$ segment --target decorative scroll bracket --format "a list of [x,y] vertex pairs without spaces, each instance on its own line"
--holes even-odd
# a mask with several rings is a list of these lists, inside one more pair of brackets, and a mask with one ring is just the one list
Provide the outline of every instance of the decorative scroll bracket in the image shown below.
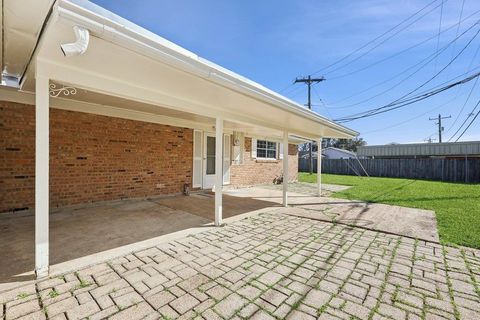
[[57,97],[60,95],[67,96],[72,95],[76,95],[77,93],[77,89],[73,87],[65,86],[64,86],[57,88],[57,85],[52,83],[52,84],[49,85],[49,93],[50,97]]

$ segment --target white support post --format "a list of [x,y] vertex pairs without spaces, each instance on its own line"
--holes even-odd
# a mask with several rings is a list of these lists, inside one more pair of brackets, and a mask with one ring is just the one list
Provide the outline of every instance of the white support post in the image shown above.
[[286,131],[284,132],[283,141],[283,192],[283,204],[286,208],[288,205],[288,182],[289,178],[288,161],[288,132]]
[[35,119],[35,269],[37,278],[48,276],[49,268],[49,81],[48,77],[37,75],[36,74]]
[[321,171],[322,155],[322,138],[320,137],[317,141],[317,195],[320,196],[321,196],[322,192],[321,175],[322,169]]
[[223,119],[220,117],[216,117],[216,137],[215,170],[215,225],[219,227],[222,223],[222,210],[223,176]]

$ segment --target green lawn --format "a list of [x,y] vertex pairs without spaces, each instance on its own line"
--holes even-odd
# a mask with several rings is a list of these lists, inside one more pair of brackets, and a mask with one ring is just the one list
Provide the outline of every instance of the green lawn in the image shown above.
[[[335,193],[333,197],[361,200],[410,207],[434,210],[436,214],[440,238],[443,243],[451,245],[461,245],[480,249],[480,184],[464,184],[417,180],[390,178],[363,177],[340,175],[322,174],[322,183],[354,186],[347,190]],[[316,174],[299,173],[299,182],[316,182]]]

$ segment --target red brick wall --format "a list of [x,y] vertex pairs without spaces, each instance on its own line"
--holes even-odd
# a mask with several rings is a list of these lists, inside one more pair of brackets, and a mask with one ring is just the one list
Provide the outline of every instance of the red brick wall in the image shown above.
[[[244,186],[259,184],[271,183],[275,177],[281,175],[283,171],[283,160],[267,160],[255,159],[251,157],[252,143],[252,138],[245,138],[245,144],[244,163],[242,164],[231,166],[231,184],[235,185]],[[289,174],[289,181],[297,180],[298,174],[298,149],[296,145],[290,144],[288,152],[289,154],[288,160]]]
[[24,209],[32,209],[34,202],[35,168],[35,120],[33,107],[25,105],[1,101],[0,104],[0,212]]
[[[193,130],[163,125],[55,109],[50,109],[50,206],[56,207],[90,202],[171,194],[182,192],[184,183],[191,183],[193,155]],[[0,212],[34,208],[35,162],[35,119],[34,106],[0,101]],[[243,165],[231,165],[231,185],[251,185],[265,183],[271,183],[274,178],[282,173],[282,161],[264,161],[251,158],[251,138],[245,138],[245,160]],[[289,180],[296,180],[298,168],[297,146],[289,145]]]
[[[52,207],[98,201],[169,194],[182,192],[184,183],[191,183],[192,169],[193,131],[189,129],[55,109],[50,109],[50,203]],[[34,106],[8,102],[0,102],[0,212],[24,208],[32,209],[34,205],[34,185],[35,163],[34,159],[35,135]]]

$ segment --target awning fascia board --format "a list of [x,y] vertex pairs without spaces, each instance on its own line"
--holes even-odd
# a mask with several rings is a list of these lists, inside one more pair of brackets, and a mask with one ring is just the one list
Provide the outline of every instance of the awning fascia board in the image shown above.
[[[239,112],[220,110],[210,105],[206,105],[183,99],[181,97],[170,95],[164,92],[134,85],[134,84],[116,79],[109,78],[102,74],[93,72],[89,70],[79,69],[69,65],[64,65],[38,58],[36,63],[38,64],[37,72],[55,81],[75,86],[78,88],[89,90],[108,95],[113,95],[125,99],[138,101],[144,103],[162,106],[181,111],[192,113],[192,110],[201,110],[201,115],[209,117],[213,119],[219,114],[229,121],[255,125],[261,127],[281,131],[286,130],[282,126],[276,125],[270,122],[265,122],[258,119],[251,118]],[[292,133],[302,136],[311,137],[311,134],[296,131]],[[158,101],[162,101],[161,105]]]

